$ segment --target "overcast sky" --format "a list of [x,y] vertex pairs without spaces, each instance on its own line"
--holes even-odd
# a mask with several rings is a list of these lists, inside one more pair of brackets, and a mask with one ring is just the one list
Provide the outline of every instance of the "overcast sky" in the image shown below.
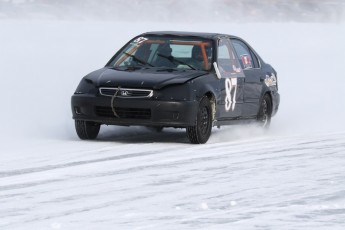
[[313,0],[244,0],[240,1],[228,0],[164,0],[133,0],[131,1],[121,0],[15,0],[0,0],[0,20],[8,18],[23,19],[44,19],[55,20],[59,19],[66,20],[111,20],[122,21],[187,22],[213,22],[269,22],[293,21],[302,22],[339,22],[344,20],[344,16],[345,2],[340,0],[325,0],[321,1]]

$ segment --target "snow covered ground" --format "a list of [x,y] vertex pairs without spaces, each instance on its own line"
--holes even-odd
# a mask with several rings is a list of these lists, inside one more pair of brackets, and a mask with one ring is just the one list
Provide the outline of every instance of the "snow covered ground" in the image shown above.
[[[345,229],[345,124],[344,55],[345,23],[334,24],[302,23],[262,23],[232,24],[208,23],[196,24],[137,22],[129,23],[125,22],[5,20],[0,22],[1,125],[0,144],[0,229],[226,229]],[[271,63],[278,72],[281,101],[281,106],[277,116],[273,118],[271,130],[266,134],[251,126],[235,126],[214,130],[208,143],[204,145],[190,145],[183,130],[168,129],[158,134],[139,127],[102,127],[99,139],[95,141],[80,141],[75,134],[70,108],[70,97],[82,76],[104,65],[111,56],[128,40],[139,33],[153,30],[184,30],[228,33],[242,37],[254,47],[266,62]]]

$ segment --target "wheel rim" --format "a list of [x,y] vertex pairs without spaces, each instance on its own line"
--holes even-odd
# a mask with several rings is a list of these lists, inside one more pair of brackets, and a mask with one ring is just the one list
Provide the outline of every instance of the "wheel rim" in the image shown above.
[[209,125],[209,112],[207,108],[206,107],[202,107],[200,111],[200,125],[199,125],[201,133],[204,135],[207,134]]
[[265,127],[267,125],[269,118],[268,110],[268,106],[266,100],[263,100],[262,107],[262,116],[261,121],[263,126]]

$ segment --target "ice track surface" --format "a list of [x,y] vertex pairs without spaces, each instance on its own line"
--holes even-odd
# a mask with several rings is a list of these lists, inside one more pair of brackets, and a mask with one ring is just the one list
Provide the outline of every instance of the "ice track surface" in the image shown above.
[[[48,141],[44,143],[30,141],[32,154],[20,158],[13,162],[7,159],[0,172],[0,229],[174,229],[319,229],[342,229],[345,225],[345,177],[342,169],[345,163],[345,133],[316,134],[308,136],[248,137],[250,138],[237,137],[234,141],[218,142],[217,137],[225,132],[231,136],[230,130],[216,132],[208,145],[193,145],[182,143],[146,143],[147,136],[153,138],[155,134],[146,133],[143,137],[130,138],[124,143],[116,144],[112,141],[81,142],[77,141]],[[164,135],[184,139],[184,133],[174,133]]]
[[[344,79],[343,74],[345,48],[342,44],[345,39],[344,24],[315,24],[278,23],[256,24],[178,24],[54,21],[20,21],[2,20],[0,24],[1,101],[0,168],[0,230],[40,229],[146,229],[150,230],[203,229],[211,230],[238,229],[325,229],[345,230],[345,132]],[[151,30],[184,30],[217,32],[233,34],[244,38],[261,54],[264,60],[271,64],[277,69],[282,100],[279,112],[273,119],[271,130],[267,133],[250,126],[237,126],[214,129],[208,143],[204,145],[190,145],[183,129],[166,129],[161,134],[137,127],[102,127],[99,138],[94,141],[79,141],[75,133],[70,108],[70,97],[82,76],[104,65],[117,49],[136,34]]]

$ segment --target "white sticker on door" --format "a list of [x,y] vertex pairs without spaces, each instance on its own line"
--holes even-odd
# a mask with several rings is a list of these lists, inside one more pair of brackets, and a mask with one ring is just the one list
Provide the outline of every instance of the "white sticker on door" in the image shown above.
[[225,110],[228,111],[234,111],[236,104],[237,83],[237,78],[226,78],[225,81],[225,89],[226,93],[225,102]]

